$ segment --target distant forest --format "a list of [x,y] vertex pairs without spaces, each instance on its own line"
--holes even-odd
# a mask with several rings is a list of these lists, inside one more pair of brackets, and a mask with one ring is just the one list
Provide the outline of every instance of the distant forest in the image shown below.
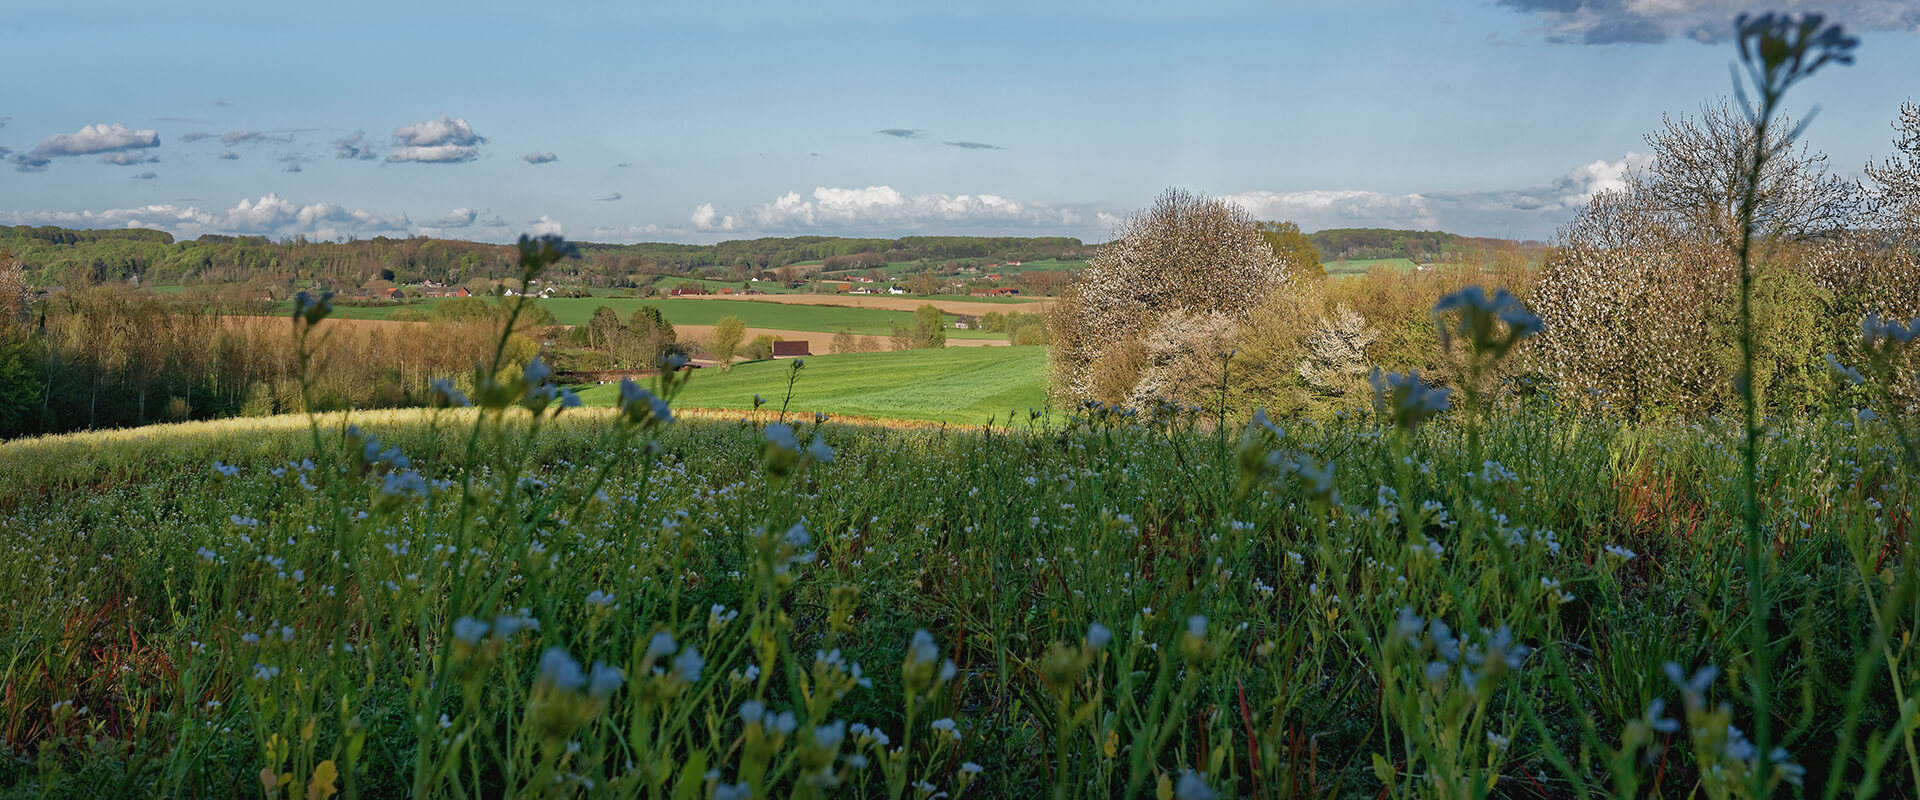
[[[376,279],[407,283],[429,280],[453,285],[514,275],[513,246],[420,237],[317,242],[298,237],[276,241],[264,237],[209,235],[181,242],[164,232],[140,229],[92,230],[18,226],[0,228],[0,260],[20,259],[30,282],[39,286],[81,286],[138,280],[141,285],[220,284],[290,285],[302,281],[329,288],[351,288]],[[977,258],[997,260],[1088,259],[1099,249],[1072,238],[925,236],[879,239],[806,236],[720,242],[712,245],[645,243],[626,245],[581,243],[582,259],[559,264],[549,272],[549,280],[598,287],[634,286],[656,275],[740,278],[786,265],[864,253],[881,253],[890,263]]]
[[[1477,249],[1486,249],[1515,244],[1509,240],[1467,237],[1443,232],[1361,228],[1357,229],[1328,229],[1306,235],[1320,253],[1323,264],[1343,259],[1361,260],[1405,258],[1420,262],[1438,261],[1450,256]],[[1540,247],[1543,243],[1530,241],[1517,243],[1524,247]]]

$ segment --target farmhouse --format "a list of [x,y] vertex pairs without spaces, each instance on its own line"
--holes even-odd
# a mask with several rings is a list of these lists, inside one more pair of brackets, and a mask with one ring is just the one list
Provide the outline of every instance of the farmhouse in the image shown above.
[[1006,297],[1017,296],[1021,293],[1018,289],[1010,287],[999,287],[988,289],[977,289],[970,292],[970,296],[981,297]]

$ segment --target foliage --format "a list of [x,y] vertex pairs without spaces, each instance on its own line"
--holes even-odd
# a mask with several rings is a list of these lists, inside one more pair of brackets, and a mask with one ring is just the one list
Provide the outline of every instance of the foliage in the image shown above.
[[1320,269],[1324,258],[1312,239],[1302,233],[1298,225],[1290,221],[1261,222],[1259,226],[1261,234],[1267,241],[1276,259],[1287,265],[1289,270],[1297,275],[1308,276],[1325,271]]
[[[1165,382],[1166,374],[1206,374],[1206,365],[1173,365],[1170,360],[1188,356],[1208,364],[1218,361],[1213,350],[1176,352],[1177,343],[1211,339],[1213,330],[1228,333],[1273,292],[1297,284],[1299,280],[1274,254],[1254,221],[1237,206],[1178,190],[1168,190],[1147,210],[1135,216],[1050,309],[1048,334],[1055,398],[1070,405],[1090,398],[1116,404],[1139,400],[1149,391],[1169,390],[1168,399],[1191,403],[1196,399],[1184,384]],[[1165,346],[1156,351],[1146,343],[1147,338]],[[1139,389],[1150,378],[1152,386]]]
[[732,360],[738,351],[745,336],[745,324],[739,317],[730,315],[722,318],[715,323],[704,344],[704,348],[709,356],[719,362],[723,370],[730,369]]
[[938,349],[946,346],[947,337],[944,318],[940,310],[935,305],[925,304],[914,311],[912,336],[914,349]]

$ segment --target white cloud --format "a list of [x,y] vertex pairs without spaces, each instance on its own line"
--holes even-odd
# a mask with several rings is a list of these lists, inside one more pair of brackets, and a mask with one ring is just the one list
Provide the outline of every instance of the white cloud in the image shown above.
[[443,115],[440,119],[406,125],[396,130],[393,137],[401,147],[387,157],[387,162],[458,163],[471,161],[479,157],[478,145],[486,142],[485,138],[478,135],[467,121]]
[[159,147],[160,142],[155,130],[134,130],[118,123],[89,125],[72,134],[57,134],[43,141],[31,151],[13,157],[16,169],[27,172],[44,170],[53,158],[116,153]]
[[705,231],[718,230],[729,231],[734,229],[735,221],[732,216],[721,217],[711,203],[705,203],[698,207],[691,216],[691,220],[696,229]]
[[[1550,40],[1591,44],[1652,43],[1675,38],[1687,38],[1703,42],[1721,42],[1733,38],[1735,18],[1742,13],[1760,13],[1803,4],[1773,0],[1497,0],[1498,5],[1539,16],[1540,29]],[[1920,4],[1909,0],[1824,0],[1814,9],[1852,29],[1920,31]]]
[[1419,194],[1392,194],[1359,190],[1326,190],[1287,192],[1275,192],[1263,190],[1224,195],[1220,199],[1241,207],[1254,217],[1264,220],[1292,220],[1306,230],[1357,227],[1380,227],[1410,229],[1434,229],[1440,224],[1426,196]]
[[1560,194],[1557,201],[1560,208],[1578,208],[1588,203],[1594,195],[1602,191],[1617,191],[1626,188],[1628,177],[1633,173],[1650,167],[1654,160],[1652,155],[1629,151],[1623,158],[1616,161],[1597,160],[1573,169],[1554,182],[1553,188]]
[[528,235],[537,236],[553,235],[558,236],[563,235],[563,225],[546,214],[542,216],[530,223],[527,231]]
[[711,203],[700,205],[691,216],[696,229],[708,231],[728,231],[738,229],[768,232],[832,231],[877,233],[930,229],[945,230],[979,228],[1058,231],[1064,229],[1080,229],[1093,220],[1080,208],[1027,203],[992,194],[930,194],[908,195],[884,184],[859,188],[816,187],[809,197],[791,191],[766,204],[749,208],[738,216],[720,214]]
[[155,155],[149,153],[127,152],[114,152],[102,156],[100,162],[120,166],[127,166],[153,163],[157,163],[161,160]]
[[521,159],[527,163],[536,165],[554,162],[558,160],[557,155],[552,152],[532,152],[522,156]]
[[462,228],[473,224],[477,220],[478,212],[470,208],[461,207],[453,209],[446,215],[436,220],[422,223],[424,227],[439,228]]
[[329,239],[342,236],[408,232],[412,227],[406,215],[379,214],[361,209],[350,209],[331,203],[298,204],[271,193],[257,200],[241,199],[235,207],[223,211],[165,204],[99,211],[57,212],[0,211],[0,223],[19,225],[55,225],[72,228],[150,228],[168,231],[185,240],[207,233],[278,236],[302,234]]

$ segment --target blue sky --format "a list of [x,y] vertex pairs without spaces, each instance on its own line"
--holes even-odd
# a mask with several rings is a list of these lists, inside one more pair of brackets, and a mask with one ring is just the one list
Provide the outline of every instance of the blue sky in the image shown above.
[[[1353,0],[1341,2],[899,2],[519,3],[485,2],[173,3],[18,0],[0,27],[0,223],[159,227],[181,235],[244,233],[327,238],[415,233],[496,241],[541,231],[592,241],[708,241],[764,235],[1061,234],[1096,241],[1170,185],[1230,198],[1264,218],[1294,219],[1308,229],[1359,226],[1438,228],[1474,235],[1543,238],[1649,152],[1642,135],[1729,92],[1730,18],[1767,5],[1739,0]],[[1831,12],[1864,37],[1857,66],[1821,73],[1789,99],[1793,108],[1821,107],[1807,138],[1844,175],[1889,152],[1897,107],[1920,92],[1920,4],[1905,0],[1779,1],[1773,7]]]

